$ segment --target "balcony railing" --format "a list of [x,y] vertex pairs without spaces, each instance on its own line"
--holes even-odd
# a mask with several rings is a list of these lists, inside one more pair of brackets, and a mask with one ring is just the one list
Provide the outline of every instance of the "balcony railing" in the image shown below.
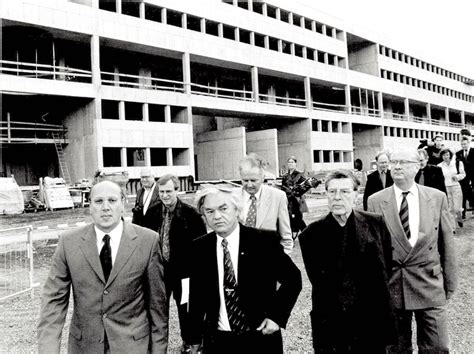
[[272,104],[283,106],[286,106],[298,108],[302,108],[306,107],[306,100],[304,99],[288,97],[278,96],[273,95],[259,94],[259,100],[261,103]]
[[134,88],[156,90],[163,90],[177,92],[184,92],[184,86],[185,84],[181,81],[171,80],[146,76],[142,76],[109,72],[101,71],[101,80],[102,84],[116,86]]
[[313,109],[327,111],[337,112],[348,113],[348,106],[345,105],[333,104],[326,103],[314,101],[313,104]]
[[91,71],[68,67],[69,66],[62,66],[33,63],[27,63],[15,61],[0,60],[0,73],[8,75],[21,76],[21,77],[68,81],[89,83],[92,82],[92,73]]
[[208,96],[220,98],[224,98],[240,100],[247,101],[253,101],[253,91],[232,89],[217,87],[219,86],[202,85],[194,83],[191,83],[191,93],[195,94]]
[[36,143],[44,140],[48,140],[52,139],[52,133],[54,132],[59,133],[60,140],[66,138],[67,129],[61,125],[15,121],[11,121],[7,119],[6,121],[0,121],[0,141],[8,143]]
[[366,116],[375,117],[380,117],[380,111],[379,109],[364,107],[355,106],[351,106],[351,113],[353,114]]

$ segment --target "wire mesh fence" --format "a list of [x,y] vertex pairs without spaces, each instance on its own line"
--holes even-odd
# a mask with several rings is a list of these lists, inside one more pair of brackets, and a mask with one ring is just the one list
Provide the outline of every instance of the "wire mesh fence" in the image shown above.
[[32,230],[32,226],[24,226],[20,227],[0,230],[0,302],[24,293],[30,292],[32,297],[34,288],[40,284],[34,282]]

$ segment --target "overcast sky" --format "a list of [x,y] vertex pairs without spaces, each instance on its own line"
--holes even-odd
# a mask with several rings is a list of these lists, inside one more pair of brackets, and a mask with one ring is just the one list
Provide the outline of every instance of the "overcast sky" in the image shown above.
[[[404,50],[413,55],[422,54],[421,59],[474,79],[474,0],[334,0],[297,0],[316,9],[355,25],[364,27],[391,39],[395,49]],[[399,47],[394,46],[399,43]]]

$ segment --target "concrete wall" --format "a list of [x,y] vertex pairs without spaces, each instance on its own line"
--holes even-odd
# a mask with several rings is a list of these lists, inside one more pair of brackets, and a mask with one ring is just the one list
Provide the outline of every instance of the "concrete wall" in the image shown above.
[[311,119],[304,119],[302,120],[295,120],[294,123],[288,124],[278,129],[278,150],[280,173],[281,174],[286,172],[286,161],[289,156],[295,156],[298,161],[297,168],[302,171],[311,171],[312,169],[311,133]]
[[373,161],[377,152],[383,149],[383,143],[382,128],[380,127],[365,126],[363,130],[360,131],[352,129],[353,133],[354,155],[354,160],[358,158],[362,161],[364,169],[369,169],[371,161]]
[[197,180],[234,179],[239,179],[238,164],[239,160],[245,155],[245,127],[236,128],[219,131],[213,131],[196,134],[196,138],[195,152],[197,155]]
[[266,170],[278,177],[279,167],[278,153],[277,134],[277,129],[269,129],[267,130],[248,132],[246,134],[246,153],[256,153],[265,160],[268,164]]
[[349,68],[353,70],[377,76],[378,75],[377,50],[377,45],[373,44],[366,47],[358,49],[357,51],[349,53]]

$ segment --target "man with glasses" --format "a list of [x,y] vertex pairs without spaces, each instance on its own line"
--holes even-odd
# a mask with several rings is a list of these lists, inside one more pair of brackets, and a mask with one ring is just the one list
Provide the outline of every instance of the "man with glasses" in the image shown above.
[[156,221],[152,216],[154,209],[160,205],[160,201],[158,193],[158,188],[156,188],[155,177],[153,170],[149,167],[143,167],[140,172],[140,179],[142,187],[138,190],[135,205],[132,211],[133,215],[132,219],[132,223],[148,228],[154,231],[157,231],[157,226]]
[[447,321],[446,303],[455,291],[457,284],[456,264],[452,225],[446,195],[438,190],[415,184],[415,178],[420,166],[418,153],[414,150],[402,150],[393,152],[390,162],[394,186],[372,195],[368,201],[368,210],[381,214],[384,218],[392,238],[393,256],[391,276],[389,286],[396,313],[398,325],[398,345],[389,348],[389,353],[412,352],[412,318],[414,314],[417,325],[417,345],[420,353],[433,352],[448,352],[449,343]]
[[384,151],[379,151],[375,157],[377,168],[377,170],[372,173],[367,177],[367,181],[364,192],[363,199],[363,205],[365,212],[367,209],[367,203],[368,197],[377,192],[394,184],[390,172],[388,168],[389,164],[389,158],[388,153]]
[[338,169],[327,176],[325,184],[330,212],[326,217],[309,225],[299,236],[301,250],[307,274],[312,286],[312,308],[311,315],[313,346],[315,353],[343,352],[384,353],[387,345],[396,341],[395,320],[392,309],[388,287],[388,276],[386,267],[390,267],[392,257],[390,235],[381,216],[353,209],[359,182],[352,172]]
[[434,188],[439,190],[446,194],[446,187],[444,181],[444,176],[441,168],[437,166],[428,164],[428,152],[424,149],[419,149],[418,151],[420,166],[420,168],[415,177],[415,182],[421,185]]

